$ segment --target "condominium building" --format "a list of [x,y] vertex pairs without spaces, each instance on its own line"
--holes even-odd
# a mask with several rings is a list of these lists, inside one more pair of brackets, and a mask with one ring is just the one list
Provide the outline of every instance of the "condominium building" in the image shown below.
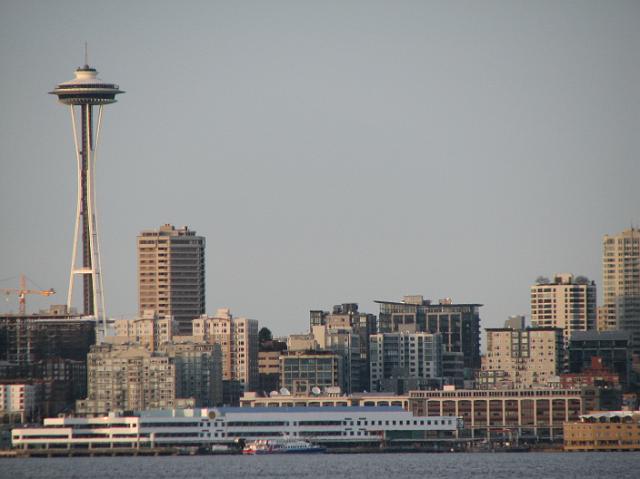
[[482,367],[478,377],[480,388],[504,387],[509,388],[526,388],[539,387],[547,384],[562,371],[563,347],[562,329],[547,327],[539,328],[513,329],[509,328],[487,328],[487,353],[482,359]]
[[152,310],[145,310],[141,318],[129,319],[118,319],[114,321],[115,336],[106,336],[105,341],[116,344],[129,342],[138,344],[152,351],[157,350],[161,345],[172,341],[174,334],[178,334],[178,324],[172,317],[160,317]]
[[205,239],[186,227],[176,228],[172,225],[166,224],[155,230],[144,231],[137,237],[139,312],[141,317],[145,310],[154,310],[160,316],[171,316],[178,322],[180,333],[191,334],[191,321],[205,312]]
[[257,320],[238,317],[233,317],[229,308],[219,309],[213,317],[203,315],[193,320],[193,340],[220,345],[222,356],[222,372],[224,381],[238,381],[242,383],[246,391],[253,390],[258,386],[258,333],[259,325]]
[[582,276],[575,277],[571,274],[564,274],[556,274],[551,281],[543,277],[538,278],[535,285],[531,286],[531,322],[533,327],[550,327],[562,329],[565,347],[567,346],[574,331],[595,330],[597,313],[596,304],[596,288],[595,283]]
[[397,393],[402,393],[409,389],[421,389],[442,385],[443,365],[442,361],[443,353],[442,338],[440,334],[399,332],[400,333],[381,333],[370,336],[370,377],[371,389],[375,391],[393,391]]
[[169,408],[195,404],[193,400],[181,402],[176,396],[176,371],[175,364],[166,353],[152,352],[140,346],[128,346],[122,347],[108,344],[93,347],[87,358],[88,372],[88,398],[76,401],[76,414],[90,416],[104,415],[112,411],[126,411]]
[[603,281],[604,303],[603,322],[606,329],[628,331],[631,335],[631,345],[633,352],[640,355],[640,230],[636,228],[631,228],[616,235],[603,237]]
[[179,398],[193,398],[197,407],[209,407],[222,404],[223,396],[222,367],[220,346],[216,344],[206,344],[190,342],[177,343],[173,342],[161,344],[160,351],[168,356],[173,362],[175,366],[175,395]]
[[244,389],[248,391],[253,391],[258,385],[259,372],[258,369],[258,348],[259,344],[258,337],[259,328],[257,320],[244,318],[233,318],[232,323],[232,333],[233,345],[232,354],[234,358],[234,378],[244,384]]
[[368,372],[367,348],[362,347],[360,335],[356,334],[349,325],[344,329],[340,328],[336,329],[328,327],[327,325],[318,325],[312,327],[312,335],[317,344],[318,350],[326,351],[330,351],[341,355],[343,359],[343,375],[345,382],[345,392],[349,393],[370,390]]
[[444,351],[464,353],[464,366],[470,370],[479,368],[481,364],[480,357],[480,322],[479,309],[482,304],[456,304],[449,298],[441,299],[437,304],[433,304],[420,295],[404,296],[403,302],[374,301],[380,305],[380,312],[378,318],[378,333],[401,332],[426,332],[434,334],[438,333],[442,334],[442,346]]

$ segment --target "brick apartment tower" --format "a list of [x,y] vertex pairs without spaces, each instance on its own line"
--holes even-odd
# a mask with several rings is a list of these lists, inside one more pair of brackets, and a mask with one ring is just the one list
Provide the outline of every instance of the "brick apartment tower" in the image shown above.
[[137,238],[138,268],[138,295],[139,313],[141,317],[145,310],[154,310],[158,316],[172,316],[178,322],[179,334],[191,335],[192,329],[192,320],[205,313],[205,238],[197,235],[186,227],[176,228],[172,225],[166,223],[157,230],[142,231]]

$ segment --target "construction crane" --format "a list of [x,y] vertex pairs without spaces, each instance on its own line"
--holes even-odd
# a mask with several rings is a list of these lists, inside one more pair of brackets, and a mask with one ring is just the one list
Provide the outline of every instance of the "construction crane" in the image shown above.
[[0,292],[4,292],[7,296],[11,294],[17,294],[19,299],[19,315],[26,315],[26,294],[35,294],[43,296],[50,296],[55,294],[55,290],[52,288],[48,290],[37,290],[27,289],[26,284],[26,277],[23,273],[20,277],[20,287],[16,289],[17,288],[0,288]]

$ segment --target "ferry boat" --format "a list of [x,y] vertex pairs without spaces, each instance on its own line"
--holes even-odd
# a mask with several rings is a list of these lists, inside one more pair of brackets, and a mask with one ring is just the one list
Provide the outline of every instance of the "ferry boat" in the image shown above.
[[280,439],[264,439],[258,440],[248,443],[242,452],[248,455],[275,454],[308,453],[322,453],[326,451],[325,447],[312,444],[307,441],[290,438],[284,438]]

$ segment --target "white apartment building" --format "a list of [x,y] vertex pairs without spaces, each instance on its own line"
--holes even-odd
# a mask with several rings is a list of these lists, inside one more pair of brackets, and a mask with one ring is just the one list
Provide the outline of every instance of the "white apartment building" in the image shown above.
[[193,340],[213,344],[217,344],[221,347],[223,365],[222,370],[224,380],[236,380],[245,384],[245,390],[254,390],[258,385],[258,320],[233,317],[229,309],[224,308],[217,311],[215,316],[211,317],[203,315],[193,320]]
[[597,311],[596,306],[596,288],[595,283],[582,276],[575,277],[571,274],[565,273],[555,275],[551,281],[545,278],[539,278],[535,285],[531,286],[531,324],[535,327],[550,327],[562,329],[565,348],[569,343],[572,332],[592,330],[596,328]]

